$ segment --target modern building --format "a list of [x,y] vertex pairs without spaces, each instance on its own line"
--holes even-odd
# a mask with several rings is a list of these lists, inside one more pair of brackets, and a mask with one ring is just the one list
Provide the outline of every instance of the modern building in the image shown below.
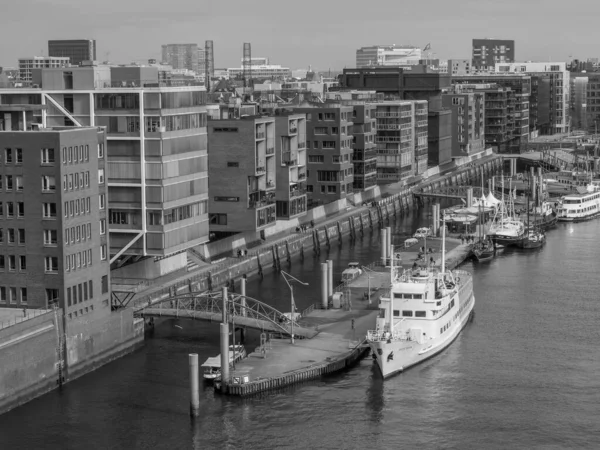
[[449,59],[447,66],[447,70],[446,72],[452,76],[461,75],[468,75],[472,73],[472,61],[468,59]]
[[308,206],[316,206],[326,204],[336,200],[342,199],[353,193],[353,160],[353,107],[338,104],[318,103],[312,103],[308,103],[293,109],[295,113],[305,114],[307,119],[306,132],[306,144],[308,156],[307,167],[307,182]]
[[107,132],[106,167],[105,177],[108,191],[108,230],[110,234],[110,260],[114,267],[149,258],[165,258],[208,241],[208,176],[206,116],[206,93],[203,86],[173,86],[160,80],[157,67],[122,66],[89,66],[58,69],[42,69],[33,74],[38,88],[0,89],[0,105],[45,105],[34,117],[44,127],[69,126],[104,126]]
[[256,115],[238,114],[232,117],[223,115],[219,117],[212,114],[208,124],[208,145],[211,156],[209,160],[210,193],[209,210],[210,232],[220,237],[247,231],[261,231],[276,223],[276,204],[275,195],[277,177],[275,135],[275,118]]
[[[106,132],[96,127],[66,128],[37,128],[33,131],[25,131],[32,126],[30,122],[20,122],[24,129],[17,131],[0,131],[0,306],[22,308],[48,308],[54,305],[61,307],[67,319],[83,316],[93,318],[110,314],[110,292],[109,238],[107,220],[107,189],[105,176]],[[0,107],[0,115],[12,115],[18,107]],[[32,117],[30,108],[24,106],[21,112],[29,121]]]
[[[569,126],[570,82],[570,74],[564,62],[520,62],[518,63],[497,63],[494,70],[498,73],[511,73],[526,74],[532,76],[532,90],[530,110],[538,115],[531,117],[530,124],[531,130],[539,130],[541,134],[555,134],[568,132]],[[541,112],[548,111],[547,115]],[[546,100],[548,104],[546,109]]]
[[476,71],[487,71],[494,72],[496,63],[511,63],[515,61],[515,40],[492,39],[487,38],[483,39],[472,39],[472,68]]
[[32,74],[34,69],[47,68],[57,68],[69,66],[70,62],[70,57],[43,57],[35,56],[28,58],[19,58],[18,62],[19,66],[19,81],[27,83],[32,83]]
[[597,134],[600,127],[600,73],[588,73],[587,78],[586,101],[584,110],[586,113],[586,119],[587,131],[591,133]]
[[376,104],[377,134],[376,138],[377,148],[377,184],[386,184],[404,181],[415,175],[422,173],[427,169],[428,159],[427,145],[428,139],[428,121],[427,101],[387,101]]
[[199,69],[199,49],[197,44],[167,44],[162,46],[161,50],[162,56],[162,62],[171,65],[175,69],[185,69],[197,72]]
[[96,40],[82,39],[78,40],[48,40],[48,57],[69,57],[71,65],[78,65],[84,61],[96,61]]
[[422,51],[419,47],[409,46],[379,45],[364,47],[356,50],[356,68],[362,68],[384,66],[404,66],[417,65],[422,58]]
[[[575,130],[589,131],[587,120],[587,107],[588,103],[587,90],[589,79],[587,73],[571,73],[571,128]],[[600,107],[600,98],[590,98],[589,101],[594,100],[594,107],[596,104],[597,100]]]
[[452,154],[453,158],[458,158],[475,154],[485,150],[485,94],[482,92],[461,92],[458,85],[456,91],[442,95],[442,103],[444,107],[452,110]]
[[[374,91],[380,94],[387,100],[427,100],[428,104],[428,166],[435,166],[451,162],[452,157],[451,126],[451,111],[442,109],[441,96],[450,86],[450,75],[436,72],[430,72],[424,65],[421,72],[409,71],[396,67],[364,69],[345,69],[339,78],[341,89],[350,89]],[[415,170],[420,170],[418,164]]]
[[[250,75],[253,80],[269,79],[276,80],[282,80],[291,78],[292,72],[290,68],[283,67],[279,65],[270,64],[269,59],[261,57],[252,57],[250,66],[249,66],[251,75]],[[243,76],[244,72],[243,66],[239,68],[228,68],[227,70],[229,78],[238,78]],[[244,61],[242,57],[242,65]]]

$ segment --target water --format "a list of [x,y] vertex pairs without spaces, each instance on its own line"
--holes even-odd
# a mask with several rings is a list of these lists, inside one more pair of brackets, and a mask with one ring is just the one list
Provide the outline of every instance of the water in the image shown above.
[[[210,387],[201,392],[201,417],[192,423],[188,415],[187,353],[198,352],[201,359],[218,354],[217,326],[184,321],[167,321],[158,326],[144,348],[69,384],[63,391],[50,393],[0,417],[0,449],[132,449],[136,448],[175,449],[249,448],[272,449],[457,448],[596,448],[600,439],[600,345],[597,242],[600,221],[562,225],[549,232],[545,248],[527,251],[509,249],[489,263],[467,263],[462,267],[475,273],[476,316],[450,348],[440,355],[384,383],[369,357],[350,371],[276,393],[246,400],[215,395]],[[308,288],[298,287],[295,292],[299,310],[319,300],[318,263],[330,257],[334,260],[337,279],[348,261],[370,262],[378,256],[378,230],[351,244],[346,240],[341,247],[334,243],[328,256],[326,249],[317,260],[308,251],[304,262],[294,261],[289,270],[293,275],[312,284]],[[289,311],[289,291],[277,273],[248,282],[248,295],[266,300],[283,311]],[[395,241],[399,246],[410,231],[426,223],[424,214],[413,214],[394,224]],[[258,335],[250,333],[248,348],[258,345]]]

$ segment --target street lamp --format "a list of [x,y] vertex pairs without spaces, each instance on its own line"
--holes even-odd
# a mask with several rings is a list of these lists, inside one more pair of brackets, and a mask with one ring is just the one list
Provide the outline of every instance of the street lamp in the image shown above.
[[361,266],[362,269],[366,272],[368,280],[368,301],[370,305],[371,303],[371,285],[370,281],[371,279],[371,275],[367,272],[371,272],[376,273],[371,269],[370,269],[364,266]]
[[290,280],[295,281],[302,285],[307,286],[310,284],[301,281],[284,271],[281,271],[283,278],[290,290],[291,313],[290,317],[291,331],[290,330],[291,336],[291,344],[294,344],[294,338],[293,327],[295,315],[294,316],[295,308],[293,292],[293,286],[290,282]]

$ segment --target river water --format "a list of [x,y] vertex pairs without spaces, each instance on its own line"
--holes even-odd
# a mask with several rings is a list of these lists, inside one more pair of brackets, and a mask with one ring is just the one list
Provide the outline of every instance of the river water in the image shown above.
[[[383,382],[370,357],[363,360],[352,370],[303,385],[245,400],[215,395],[209,386],[201,391],[201,416],[193,422],[188,415],[188,353],[198,353],[200,360],[218,354],[218,327],[184,320],[160,323],[142,349],[67,385],[61,392],[52,392],[0,417],[0,449],[251,449],[506,448],[597,448],[600,444],[600,319],[598,238],[600,220],[577,224],[560,224],[548,233],[548,243],[541,249],[526,251],[509,249],[489,263],[465,263],[462,268],[474,272],[475,318],[448,350],[421,365]],[[318,263],[331,257],[338,275],[349,261],[371,262],[379,256],[377,229],[352,244],[347,240],[340,246],[335,243],[318,258],[307,252],[305,261],[294,260],[288,272],[312,285],[294,290],[299,310],[319,300]],[[282,311],[289,311],[289,292],[279,274],[269,272],[262,281],[253,277],[248,284],[248,295],[265,300]],[[395,242],[400,245],[410,232],[427,223],[426,214],[420,210],[393,223]],[[258,345],[258,334],[249,333],[247,349]]]

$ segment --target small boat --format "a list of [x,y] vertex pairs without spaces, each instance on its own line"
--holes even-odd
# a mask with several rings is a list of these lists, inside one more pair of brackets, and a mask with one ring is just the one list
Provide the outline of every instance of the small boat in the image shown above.
[[[221,374],[221,355],[214,357],[210,357],[202,364],[203,372],[203,378],[208,381],[212,381],[220,378]],[[234,363],[239,361],[247,356],[246,350],[243,345],[229,345],[229,362],[230,366]]]
[[357,262],[350,262],[347,267],[342,273],[341,283],[347,283],[353,280],[362,274],[362,270],[360,268],[360,264]]
[[522,249],[529,249],[538,248],[542,246],[545,242],[545,233],[541,231],[533,230],[529,230],[529,231],[522,243]]
[[495,253],[495,247],[493,242],[489,239],[485,239],[480,241],[475,244],[473,251],[474,255],[478,262],[489,261],[494,257]]
[[431,229],[426,227],[421,227],[423,228],[418,228],[413,236],[413,238],[418,239],[420,239],[433,236]]

